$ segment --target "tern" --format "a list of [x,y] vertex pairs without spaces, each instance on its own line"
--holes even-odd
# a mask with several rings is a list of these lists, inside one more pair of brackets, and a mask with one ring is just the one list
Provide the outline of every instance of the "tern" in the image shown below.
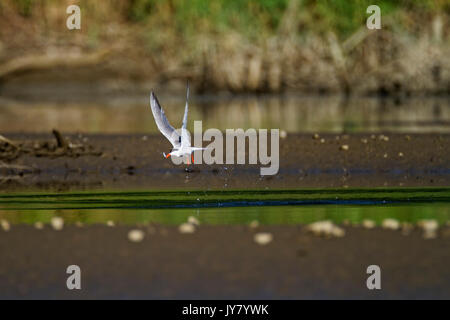
[[192,147],[191,146],[190,136],[186,128],[187,123],[188,111],[189,89],[189,84],[187,84],[186,102],[181,131],[181,136],[176,129],[171,126],[156,96],[152,91],[150,94],[150,105],[155,121],[160,132],[169,140],[173,147],[171,151],[167,154],[163,152],[164,157],[168,158],[171,156],[179,157],[188,156],[188,165],[190,156],[194,164],[194,159],[193,152],[197,150],[203,150],[206,148]]

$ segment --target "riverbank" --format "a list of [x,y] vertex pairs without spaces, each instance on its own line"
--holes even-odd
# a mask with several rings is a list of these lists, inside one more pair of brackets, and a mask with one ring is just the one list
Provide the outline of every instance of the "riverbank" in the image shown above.
[[79,95],[100,89],[110,94],[151,86],[181,92],[187,80],[191,81],[193,92],[202,93],[223,91],[237,93],[299,92],[312,94],[334,93],[389,96],[444,95],[450,93],[449,34],[447,8],[444,2],[413,2],[406,5],[390,0],[380,0],[382,29],[369,30],[364,23],[369,16],[366,11],[370,3],[322,2],[277,0],[260,2],[252,4],[217,1],[198,3],[134,1],[118,5],[115,1],[103,1],[95,6],[86,1],[80,1],[83,16],[81,30],[68,30],[63,22],[67,19],[66,3],[38,1],[6,1],[0,8],[0,94],[6,96],[11,92],[42,85],[61,91],[71,87],[80,87]]

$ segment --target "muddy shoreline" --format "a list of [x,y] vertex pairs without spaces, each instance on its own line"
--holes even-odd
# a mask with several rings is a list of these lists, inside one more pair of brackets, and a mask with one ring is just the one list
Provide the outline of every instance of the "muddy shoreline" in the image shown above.
[[[160,135],[121,134],[117,135],[63,135],[69,144],[77,146],[85,145],[96,154],[40,155],[25,153],[13,160],[2,159],[1,180],[0,189],[4,191],[47,189],[51,190],[98,189],[204,189],[208,190],[249,188],[256,189],[310,188],[369,187],[413,187],[448,186],[450,182],[450,134],[356,134],[342,135],[326,134],[315,136],[308,134],[288,134],[286,138],[280,140],[280,166],[278,174],[273,176],[260,176],[260,165],[209,165],[201,164],[176,166],[169,160],[164,159],[161,154],[170,150],[170,144]],[[55,143],[54,138],[51,134],[17,134],[2,134],[13,141],[48,143]],[[19,170],[7,169],[16,166]]]
[[[397,231],[346,227],[346,236],[342,238],[327,239],[311,235],[299,226],[263,226],[256,230],[250,230],[248,226],[200,226],[194,234],[181,234],[176,227],[158,225],[150,228],[142,242],[134,243],[127,240],[127,233],[132,229],[128,226],[109,227],[100,225],[82,227],[68,226],[61,231],[56,231],[46,226],[42,231],[26,225],[14,225],[9,232],[0,232],[0,275],[1,298],[87,299],[102,298],[205,299],[381,299],[448,299],[450,295],[450,274],[448,266],[450,262],[450,238],[446,227],[438,239],[424,240],[418,230],[406,236]],[[78,264],[82,270],[82,290],[68,291],[65,285],[67,277],[65,270],[70,264]],[[382,290],[368,290],[366,286],[367,275],[366,267],[373,264],[380,265],[382,272]],[[273,233],[273,241],[264,247],[253,242],[253,236],[258,230]]]

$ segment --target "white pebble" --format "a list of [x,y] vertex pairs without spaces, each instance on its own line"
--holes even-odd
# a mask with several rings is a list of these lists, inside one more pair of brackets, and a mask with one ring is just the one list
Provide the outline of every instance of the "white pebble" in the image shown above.
[[189,223],[184,223],[180,225],[179,228],[178,227],[180,233],[185,234],[190,234],[195,232],[195,226],[193,224]]
[[418,222],[418,226],[423,229],[424,233],[423,232],[423,237],[426,239],[432,239],[437,237],[437,231],[439,227],[437,220],[429,219],[427,220],[422,220]]
[[9,231],[10,229],[10,225],[8,221],[6,220],[1,220],[0,224],[1,224],[2,229],[5,231]]
[[107,226],[110,227],[114,227],[115,225],[114,221],[110,220],[109,219],[106,223]]
[[35,222],[34,225],[35,228],[39,230],[43,229],[44,228],[44,224],[41,222]]
[[367,229],[371,229],[375,228],[376,224],[375,221],[366,219],[362,221],[362,226]]
[[250,222],[249,226],[251,229],[255,229],[258,228],[259,224],[260,223],[256,220],[254,220]]
[[347,145],[343,145],[339,148],[344,151],[348,151],[349,150],[349,146]]
[[331,222],[331,221],[328,220],[324,221],[319,221],[311,224],[306,228],[310,231],[316,235],[332,236],[337,237],[343,237],[345,234],[345,230],[335,225]]
[[270,233],[266,232],[262,232],[260,233],[256,233],[254,236],[254,240],[257,244],[262,245],[266,245],[271,242],[272,242],[273,238],[273,235]]
[[199,220],[195,217],[193,216],[189,216],[188,219],[188,223],[189,223],[196,226],[200,225],[200,224]]
[[400,226],[400,224],[397,220],[389,218],[388,219],[384,219],[382,222],[382,227],[385,229],[393,230],[397,230]]
[[62,230],[64,225],[64,221],[63,218],[59,217],[52,217],[51,222],[52,227],[56,230]]
[[285,130],[281,130],[280,133],[280,138],[285,139],[287,136],[287,132]]
[[144,238],[144,233],[142,230],[136,229],[132,229],[134,230],[130,230],[128,234],[128,239],[132,242],[141,242]]

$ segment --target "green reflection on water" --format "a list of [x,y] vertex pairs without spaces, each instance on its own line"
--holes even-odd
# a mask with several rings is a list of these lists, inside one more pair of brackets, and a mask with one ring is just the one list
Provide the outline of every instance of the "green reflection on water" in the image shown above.
[[24,223],[29,224],[37,222],[49,223],[53,216],[62,216],[67,224],[78,222],[89,224],[105,223],[111,221],[122,224],[147,224],[151,223],[168,224],[179,224],[187,221],[189,216],[195,216],[202,224],[246,224],[256,220],[263,224],[279,225],[298,224],[305,224],[322,220],[331,220],[338,224],[347,221],[351,223],[359,223],[365,219],[371,219],[378,223],[387,218],[394,218],[402,222],[414,223],[423,219],[434,219],[443,224],[450,220],[450,204],[444,203],[431,204],[427,203],[414,203],[416,204],[386,205],[316,205],[241,207],[213,208],[154,209],[87,209],[65,210],[26,210],[0,211],[0,219],[5,219],[14,224]]
[[[391,188],[387,189],[314,189],[263,191],[258,190],[202,191],[112,192],[40,193],[0,194],[0,219],[5,219],[14,224],[19,223],[49,222],[53,216],[62,216],[67,224],[81,222],[86,224],[105,223],[109,220],[125,224],[146,224],[150,223],[179,224],[186,221],[189,216],[195,216],[203,224],[246,224],[256,219],[262,224],[303,224],[321,220],[331,220],[339,224],[345,220],[351,223],[358,223],[365,219],[370,219],[379,223],[386,218],[394,218],[400,221],[413,223],[422,219],[436,219],[441,225],[450,220],[450,188]],[[296,205],[285,205],[295,201]]]

